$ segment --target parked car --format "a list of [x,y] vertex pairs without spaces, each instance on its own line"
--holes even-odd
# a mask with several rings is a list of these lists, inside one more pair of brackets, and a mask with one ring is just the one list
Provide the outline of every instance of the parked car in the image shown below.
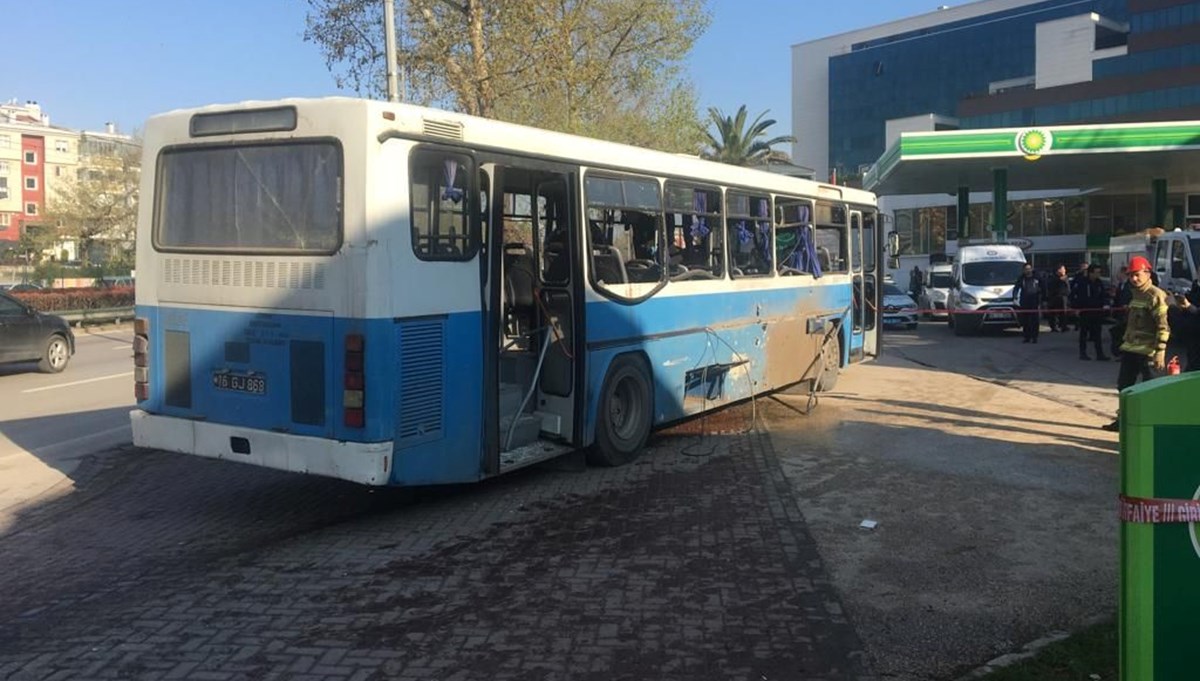
[[903,326],[908,329],[916,329],[918,325],[918,319],[919,315],[917,303],[909,295],[894,284],[885,283],[883,287],[883,324],[885,328]]
[[59,316],[39,312],[9,294],[0,292],[0,363],[37,361],[40,370],[47,373],[59,373],[66,368],[75,350],[75,339],[69,324]]
[[133,287],[135,284],[135,278],[128,276],[122,276],[118,277],[104,277],[96,280],[96,286],[104,288],[123,287]]
[[14,292],[22,292],[42,290],[42,287],[36,284],[25,282],[27,283],[5,284],[0,284],[0,290],[6,290]]

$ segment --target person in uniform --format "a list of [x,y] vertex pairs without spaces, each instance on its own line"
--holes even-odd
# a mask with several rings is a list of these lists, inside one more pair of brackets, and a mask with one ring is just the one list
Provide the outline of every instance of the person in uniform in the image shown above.
[[[1170,335],[1168,319],[1168,297],[1166,293],[1152,284],[1150,263],[1144,256],[1134,256],[1128,266],[1129,280],[1133,294],[1128,306],[1124,336],[1120,349],[1122,353],[1117,383],[1118,392],[1142,380],[1148,380],[1158,375],[1165,367],[1165,354]],[[1105,430],[1118,431],[1120,427],[1119,416],[1110,423],[1102,426]]]

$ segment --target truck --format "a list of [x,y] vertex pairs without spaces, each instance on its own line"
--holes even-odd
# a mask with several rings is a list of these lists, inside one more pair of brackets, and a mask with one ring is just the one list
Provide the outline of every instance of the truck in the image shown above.
[[952,280],[947,302],[949,326],[960,336],[978,332],[986,328],[1007,328],[1017,325],[1013,295],[1013,287],[1021,274],[1027,259],[1020,247],[1010,244],[982,244],[960,247],[952,267]]
[[1115,277],[1122,267],[1126,267],[1133,256],[1140,255],[1146,257],[1152,264],[1159,287],[1171,294],[1185,294],[1190,290],[1194,281],[1200,278],[1197,274],[1197,265],[1200,261],[1200,230],[1185,231],[1177,228],[1172,231],[1166,231],[1160,228],[1150,228],[1134,234],[1111,237],[1109,244],[1109,275]]

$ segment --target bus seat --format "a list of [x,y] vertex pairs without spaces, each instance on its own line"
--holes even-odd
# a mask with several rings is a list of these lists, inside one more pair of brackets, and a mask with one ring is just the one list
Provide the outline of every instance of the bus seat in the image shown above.
[[592,262],[595,280],[608,284],[623,284],[629,282],[620,252],[613,246],[594,245],[593,249]]
[[543,252],[544,264],[543,278],[548,283],[567,283],[570,279],[570,259],[566,255],[567,251],[562,243],[547,241]]
[[832,270],[832,259],[831,254],[828,248],[824,246],[818,246],[817,249],[819,262],[823,273]]
[[505,313],[510,335],[520,335],[532,327],[534,319],[534,286],[536,280],[532,255],[524,244],[505,244],[504,251],[506,308]]

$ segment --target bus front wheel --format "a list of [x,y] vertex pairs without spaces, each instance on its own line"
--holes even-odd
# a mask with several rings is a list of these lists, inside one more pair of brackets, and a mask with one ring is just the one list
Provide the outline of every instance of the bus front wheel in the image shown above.
[[622,465],[635,459],[648,439],[652,423],[653,405],[651,381],[644,361],[636,355],[623,355],[614,359],[605,378],[599,402],[595,442],[588,454],[588,462],[598,466],[611,467]]

